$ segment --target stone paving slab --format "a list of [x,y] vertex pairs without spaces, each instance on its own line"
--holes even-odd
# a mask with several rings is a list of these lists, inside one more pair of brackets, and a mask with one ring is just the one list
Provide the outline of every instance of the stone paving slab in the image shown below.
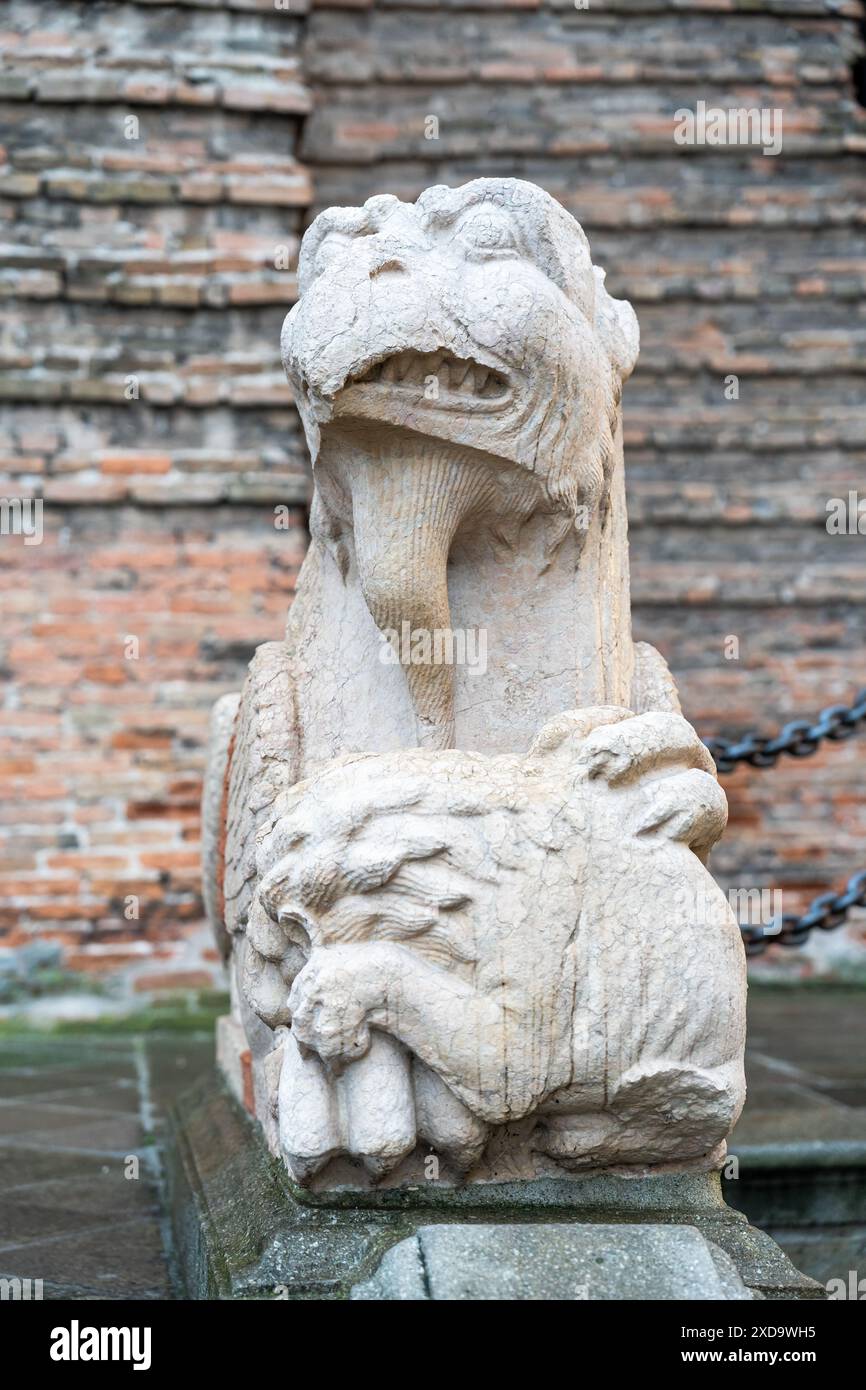
[[167,1299],[174,1296],[167,1269],[161,1225],[155,1211],[152,1215],[122,1222],[100,1218],[81,1230],[42,1239],[31,1239],[17,1246],[13,1245],[0,1249],[0,1277],[43,1279],[45,1297],[82,1297],[128,1299]]

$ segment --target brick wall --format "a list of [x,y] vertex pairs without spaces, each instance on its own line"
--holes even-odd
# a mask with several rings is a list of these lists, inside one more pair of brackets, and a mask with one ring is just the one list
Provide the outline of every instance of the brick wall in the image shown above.
[[[305,543],[306,454],[279,359],[279,325],[296,291],[294,258],[312,190],[309,172],[298,158],[299,133],[311,97],[298,61],[304,15],[267,6],[73,3],[55,7],[15,0],[4,7],[0,205],[0,495],[44,497],[44,542],[31,547],[15,536],[0,539],[4,618],[0,639],[6,687],[0,718],[2,774],[2,924],[6,945],[21,946],[34,936],[61,943],[66,967],[98,977],[121,970],[134,990],[205,986],[218,976],[199,896],[198,812],[207,718],[215,696],[237,687],[256,644],[280,636]],[[289,508],[275,529],[274,506]]]
[[[426,185],[497,173],[542,184],[581,219],[613,293],[630,297],[642,321],[642,359],[625,397],[636,631],[662,648],[678,679],[686,712],[703,733],[765,727],[848,696],[865,681],[866,538],[827,535],[826,500],[865,485],[866,125],[850,73],[862,49],[860,0],[618,0],[575,5],[447,0],[277,8],[271,0],[169,5],[153,3],[43,5],[11,0],[3,14],[0,294],[0,495],[45,497],[44,545],[1,538],[4,592],[2,740],[7,943],[55,936],[74,966],[101,973],[131,959],[138,986],[207,979],[196,872],[198,803],[206,712],[214,696],[236,686],[254,644],[279,635],[303,547],[304,449],[278,359],[278,326],[293,294],[296,239],[314,210],[386,191],[413,199]],[[728,887],[782,887],[787,911],[863,866],[866,814],[856,741],[768,772],[728,777],[732,821],[714,865]],[[782,109],[783,153],[674,145],[673,111],[698,103]],[[273,529],[276,504],[289,506],[287,530]],[[141,899],[138,919],[123,915],[128,895]],[[726,637],[739,638],[739,659],[725,659]],[[737,400],[724,395],[730,374],[740,382]],[[138,637],[138,659],[125,657],[127,637]]]

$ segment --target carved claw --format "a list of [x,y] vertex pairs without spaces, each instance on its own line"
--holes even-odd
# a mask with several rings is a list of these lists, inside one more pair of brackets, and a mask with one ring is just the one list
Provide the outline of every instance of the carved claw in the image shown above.
[[[686,844],[703,860],[721,834],[727,821],[727,801],[717,781],[712,757],[690,724],[682,716],[671,711],[657,711],[636,715],[617,707],[596,707],[564,713],[544,726],[533,743],[527,763],[540,766],[554,760],[565,772],[575,769],[579,780],[614,788],[636,814],[627,816],[628,829],[635,835],[650,836],[655,834]],[[615,814],[621,819],[626,813],[618,802]]]
[[599,781],[630,796],[634,790],[636,815],[628,823],[633,834],[644,836],[658,835],[685,844],[703,861],[724,830],[727,819],[727,800],[715,777],[715,767],[711,755],[687,720],[674,712],[651,712],[595,727],[586,737],[576,753],[576,765],[588,782]]

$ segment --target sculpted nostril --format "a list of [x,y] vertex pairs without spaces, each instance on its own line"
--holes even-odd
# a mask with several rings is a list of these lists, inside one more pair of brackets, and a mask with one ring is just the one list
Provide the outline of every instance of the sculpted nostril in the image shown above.
[[401,260],[391,257],[370,268],[369,277],[372,279],[386,273],[406,273],[406,267]]

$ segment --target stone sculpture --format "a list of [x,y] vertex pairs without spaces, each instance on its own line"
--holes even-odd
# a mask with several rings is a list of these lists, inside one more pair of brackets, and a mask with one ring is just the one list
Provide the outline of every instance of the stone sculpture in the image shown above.
[[[465,1183],[604,1169],[715,1168],[743,1101],[745,966],[738,928],[705,863],[727,811],[710,756],[680,713],[672,680],[658,652],[631,639],[620,397],[639,350],[633,309],[609,296],[580,226],[542,190],[517,180],[481,179],[455,190],[432,187],[412,206],[386,195],[317,217],[301,247],[299,302],[285,320],[282,348],[314,464],[312,539],[283,641],[258,648],[242,693],[217,705],[205,799],[205,876],[209,912],[231,968],[233,1007],[220,1032],[221,1064],[299,1183],[319,1188],[419,1182],[432,1155],[440,1181]],[[470,635],[484,634],[486,662],[453,661]]]

